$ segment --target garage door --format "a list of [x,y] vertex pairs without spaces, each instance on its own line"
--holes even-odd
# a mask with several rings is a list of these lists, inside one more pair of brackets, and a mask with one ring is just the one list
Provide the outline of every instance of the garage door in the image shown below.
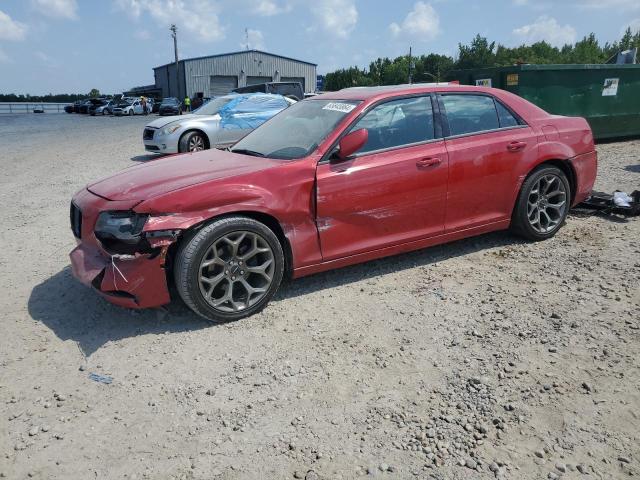
[[237,76],[210,76],[210,95],[214,97],[227,94],[238,86],[238,81]]
[[254,85],[269,82],[273,81],[271,77],[263,76],[247,76],[246,86],[247,85]]
[[305,89],[305,78],[303,77],[281,77],[280,81],[285,82],[298,82],[301,84],[303,91],[307,91]]

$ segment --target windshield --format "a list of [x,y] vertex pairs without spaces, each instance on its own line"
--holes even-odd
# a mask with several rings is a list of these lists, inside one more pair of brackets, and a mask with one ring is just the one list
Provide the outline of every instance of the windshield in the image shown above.
[[178,104],[178,100],[176,98],[170,97],[168,98],[166,98],[162,99],[161,104],[165,105],[170,104],[174,104],[172,105]]
[[222,97],[214,98],[204,104],[199,108],[193,111],[192,113],[200,115],[214,115],[218,113],[220,109],[236,97],[234,96],[224,96]]
[[250,133],[233,146],[231,152],[245,153],[279,159],[297,159],[307,156],[320,144],[342,119],[360,103],[359,101],[327,100],[305,100],[292,105]]

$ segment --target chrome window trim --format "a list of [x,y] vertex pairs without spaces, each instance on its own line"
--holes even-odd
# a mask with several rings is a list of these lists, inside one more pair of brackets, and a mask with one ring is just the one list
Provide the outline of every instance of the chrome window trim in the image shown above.
[[441,138],[437,138],[424,141],[407,144],[375,150],[358,154],[358,152],[350,157],[352,158],[360,158],[372,155],[403,149],[422,145],[426,145],[438,142],[442,142],[446,139],[443,137],[439,137]]
[[485,134],[498,132],[518,129],[529,128],[529,125],[524,125],[512,126],[508,127],[504,127],[496,129],[478,131],[474,132],[455,135],[444,136],[445,140],[462,138],[467,137],[481,135]]

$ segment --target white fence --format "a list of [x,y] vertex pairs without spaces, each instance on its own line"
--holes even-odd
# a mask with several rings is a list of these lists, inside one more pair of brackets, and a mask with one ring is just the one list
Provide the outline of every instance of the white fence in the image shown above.
[[46,113],[64,113],[64,106],[71,104],[69,103],[39,102],[0,102],[0,114],[15,114],[34,113],[34,110],[42,110]]

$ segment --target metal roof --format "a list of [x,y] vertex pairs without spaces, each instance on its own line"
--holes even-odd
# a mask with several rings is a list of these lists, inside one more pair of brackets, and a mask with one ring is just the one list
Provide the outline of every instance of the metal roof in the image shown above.
[[445,83],[423,83],[421,84],[413,84],[382,86],[364,87],[356,87],[348,88],[333,92],[326,92],[313,97],[309,100],[321,100],[325,99],[338,100],[366,100],[386,97],[389,93],[406,94],[454,91],[479,92],[487,93],[495,90],[486,87],[468,86]]
[[[212,55],[208,55],[196,57],[181,59],[178,62],[182,62],[195,60],[213,58],[236,55],[246,53],[258,53],[288,60],[296,62],[310,65],[317,66],[317,64],[289,57],[271,53],[255,49],[248,50],[244,50]],[[154,70],[160,68],[175,64],[175,62],[170,62],[160,66],[154,67]]]

